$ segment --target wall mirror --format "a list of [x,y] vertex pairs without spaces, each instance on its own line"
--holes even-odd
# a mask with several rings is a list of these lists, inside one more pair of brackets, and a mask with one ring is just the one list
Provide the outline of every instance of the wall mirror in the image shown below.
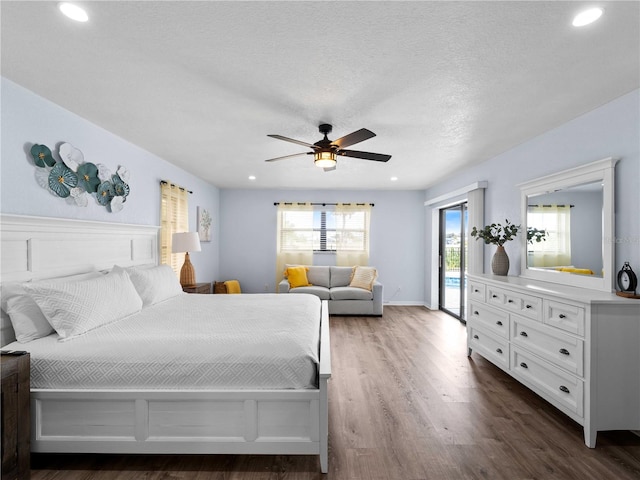
[[618,159],[608,158],[520,184],[522,224],[528,235],[521,237],[522,251],[521,276],[545,281],[612,292],[614,273],[614,169]]

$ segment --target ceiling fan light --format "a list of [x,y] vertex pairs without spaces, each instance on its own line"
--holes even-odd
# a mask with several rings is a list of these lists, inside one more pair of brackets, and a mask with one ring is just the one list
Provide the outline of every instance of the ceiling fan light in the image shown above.
[[336,154],[332,151],[319,151],[314,154],[314,162],[317,167],[324,168],[331,168],[335,166],[337,162],[336,158]]

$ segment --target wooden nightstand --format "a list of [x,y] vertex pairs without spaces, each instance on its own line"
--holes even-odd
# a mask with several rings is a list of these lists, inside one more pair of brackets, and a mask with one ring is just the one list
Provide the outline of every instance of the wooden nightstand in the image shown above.
[[2,480],[22,480],[30,478],[30,357],[28,353],[20,356],[6,355],[1,356],[1,385],[2,465]]
[[211,283],[197,283],[193,286],[186,286],[182,287],[184,292],[188,293],[203,294],[210,294],[211,292]]

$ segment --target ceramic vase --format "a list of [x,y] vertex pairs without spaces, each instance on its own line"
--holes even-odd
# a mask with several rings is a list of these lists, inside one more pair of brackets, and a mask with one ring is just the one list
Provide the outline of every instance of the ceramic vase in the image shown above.
[[492,259],[491,265],[493,274],[496,275],[506,276],[508,274],[509,266],[509,259],[503,246],[499,245]]

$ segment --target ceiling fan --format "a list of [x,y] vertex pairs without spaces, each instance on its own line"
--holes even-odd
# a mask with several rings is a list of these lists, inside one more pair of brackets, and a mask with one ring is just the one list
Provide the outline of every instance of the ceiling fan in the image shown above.
[[302,155],[314,155],[314,161],[315,165],[327,171],[335,170],[337,162],[336,157],[343,156],[381,162],[387,162],[391,157],[391,155],[382,154],[352,150],[345,150],[344,148],[374,137],[376,135],[371,131],[364,128],[351,133],[333,141],[329,140],[327,136],[332,130],[332,125],[328,124],[320,124],[319,129],[320,133],[324,134],[324,139],[312,144],[279,135],[267,135],[270,137],[305,146],[311,148],[312,152],[304,152],[268,159],[267,162],[271,162]]

